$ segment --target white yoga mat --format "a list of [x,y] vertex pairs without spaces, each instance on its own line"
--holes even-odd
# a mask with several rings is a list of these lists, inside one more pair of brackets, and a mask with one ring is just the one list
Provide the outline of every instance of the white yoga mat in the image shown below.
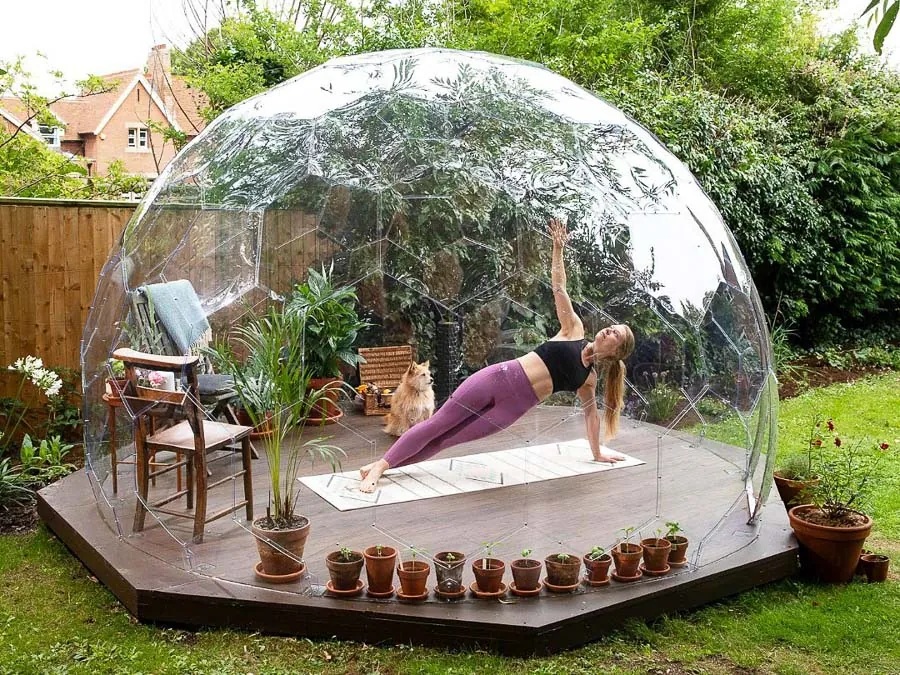
[[644,461],[625,455],[626,459],[615,463],[594,462],[587,439],[569,441],[449,458],[431,460],[387,471],[382,478],[375,492],[368,494],[359,491],[360,479],[358,471],[302,477],[297,479],[339,510],[343,511],[485,490],[593,473],[641,465]]

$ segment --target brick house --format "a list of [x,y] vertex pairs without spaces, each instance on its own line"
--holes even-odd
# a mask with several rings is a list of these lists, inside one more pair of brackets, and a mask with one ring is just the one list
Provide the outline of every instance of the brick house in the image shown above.
[[[60,123],[59,127],[50,127],[33,123],[22,128],[24,132],[46,143],[55,150],[84,158],[90,175],[104,175],[113,161],[120,160],[129,173],[155,178],[174,156],[175,150],[171,140],[166,141],[160,128],[171,128],[192,139],[203,129],[204,123],[199,111],[206,103],[202,93],[189,87],[182,79],[172,75],[169,48],[165,45],[156,45],[151,51],[144,68],[111,73],[100,77],[110,86],[104,93],[66,98],[51,104],[50,110]],[[31,113],[20,99],[0,97],[0,122],[7,131],[14,131]]]

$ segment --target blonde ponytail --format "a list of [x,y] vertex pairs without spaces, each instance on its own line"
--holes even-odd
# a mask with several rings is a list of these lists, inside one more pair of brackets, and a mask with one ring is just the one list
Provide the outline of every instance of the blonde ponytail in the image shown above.
[[620,416],[624,403],[625,363],[621,360],[617,359],[609,362],[606,368],[604,387],[604,415],[605,421],[604,442],[609,440],[617,434]]

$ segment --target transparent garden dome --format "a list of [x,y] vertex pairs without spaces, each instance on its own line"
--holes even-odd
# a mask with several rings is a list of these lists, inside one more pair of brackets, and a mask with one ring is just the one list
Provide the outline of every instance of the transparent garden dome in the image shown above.
[[[692,541],[711,541],[727,517],[755,526],[768,494],[774,460],[777,395],[765,318],[754,284],[732,234],[688,170],[652,134],[610,104],[540,65],[482,53],[423,48],[336,58],[226,111],[179,153],[154,184],[127,227],[100,280],[82,344],[87,456],[98,490],[119,513],[123,536],[130,536],[129,487],[113,495],[109,486],[111,433],[103,396],[113,350],[135,343],[133,295],[145,285],[188,280],[218,341],[251,313],[284,302],[313,269],[330,273],[334,284],[355,290],[357,312],[367,323],[352,348],[412,344],[417,360],[431,360],[438,403],[480,367],[523,355],[558,331],[550,279],[549,219],[563,220],[570,232],[565,257],[569,293],[589,335],[616,322],[631,326],[637,347],[627,361],[627,392],[620,436],[607,444],[655,465],[646,513],[621,515],[622,525],[679,520],[681,504],[667,501],[669,484],[695,481],[699,500],[710,481],[734,495],[727,510],[709,514]],[[584,433],[581,408],[574,396],[556,394],[540,406],[557,421],[524,421],[509,444],[545,443]],[[347,398],[342,419],[328,434],[357,440],[371,459],[380,456],[390,443]],[[363,522],[404,543],[417,542],[408,522],[376,507],[347,520],[349,530]],[[664,444],[677,441],[689,456],[718,455],[724,468],[712,477],[668,462]],[[536,489],[514,507],[521,523],[533,522],[537,507],[553,509],[555,501]],[[116,447],[120,463],[134,449],[128,414],[120,410]],[[320,509],[316,495],[303,493],[300,508]],[[723,556],[748,540],[735,537],[718,548]],[[573,526],[533,537],[575,537]],[[254,496],[258,512],[265,512],[266,495],[261,487]],[[161,513],[156,523],[186,541]],[[512,534],[509,530],[470,537],[497,540]],[[203,557],[201,546],[189,546],[194,562]],[[353,369],[346,369],[345,380],[358,385]],[[612,544],[614,530],[596,536]],[[226,526],[241,529],[238,513]],[[351,536],[331,531],[332,540]]]

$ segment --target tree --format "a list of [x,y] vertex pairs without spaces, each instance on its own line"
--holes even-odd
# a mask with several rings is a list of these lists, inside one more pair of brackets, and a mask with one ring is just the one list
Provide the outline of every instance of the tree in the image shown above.
[[884,42],[892,29],[900,9],[900,0],[871,0],[860,17],[869,17],[868,21],[869,25],[875,24],[875,30],[873,36],[873,47],[879,55],[882,53]]

